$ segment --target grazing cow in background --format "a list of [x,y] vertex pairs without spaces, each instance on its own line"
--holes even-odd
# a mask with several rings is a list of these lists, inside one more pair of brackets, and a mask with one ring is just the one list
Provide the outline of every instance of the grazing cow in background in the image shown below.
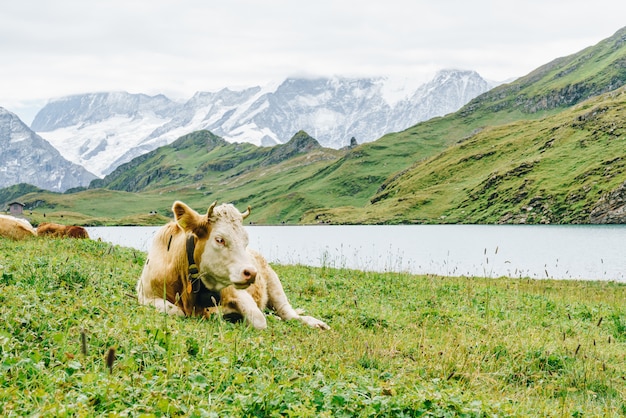
[[87,230],[81,226],[65,225],[53,223],[40,223],[37,229],[37,235],[40,236],[62,237],[77,238],[89,238]]
[[329,329],[328,325],[314,317],[301,315],[290,305],[278,276],[261,255],[247,248],[249,235],[243,226],[243,219],[249,215],[250,208],[242,214],[231,204],[211,205],[206,215],[201,215],[182,202],[176,200],[172,209],[176,220],[165,225],[156,233],[140,278],[137,284],[138,299],[141,304],[154,306],[160,311],[175,315],[210,315],[221,310],[227,320],[243,319],[257,329],[266,329],[267,323],[263,310],[268,307],[274,310],[279,317],[285,320],[296,319],[314,328]]
[[35,230],[27,220],[18,218],[8,215],[0,215],[0,236],[11,238],[15,240],[19,240],[36,236]]
[[87,230],[84,227],[80,226],[68,226],[67,230],[66,231],[66,236],[70,238],[73,238],[88,239],[89,237]]

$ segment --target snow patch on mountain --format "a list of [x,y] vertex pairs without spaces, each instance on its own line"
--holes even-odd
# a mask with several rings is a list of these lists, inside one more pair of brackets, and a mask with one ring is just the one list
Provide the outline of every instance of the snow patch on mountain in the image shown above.
[[[118,114],[94,124],[83,124],[79,127],[67,126],[44,134],[46,139],[56,147],[64,158],[88,168],[95,173],[103,173],[117,160],[121,151],[141,145],[148,144],[158,147],[167,144],[168,140],[158,138],[149,139],[149,135],[156,129],[166,123],[169,119],[159,118],[152,113],[139,118],[119,115]],[[135,140],[139,138],[144,138],[140,141]]]

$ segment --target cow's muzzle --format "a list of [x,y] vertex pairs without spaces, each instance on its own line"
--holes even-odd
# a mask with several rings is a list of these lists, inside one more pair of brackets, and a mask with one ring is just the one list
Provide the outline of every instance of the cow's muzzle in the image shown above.
[[257,274],[256,268],[248,267],[250,268],[245,268],[241,271],[240,280],[236,282],[233,282],[234,287],[238,289],[244,289],[248,287],[255,282]]

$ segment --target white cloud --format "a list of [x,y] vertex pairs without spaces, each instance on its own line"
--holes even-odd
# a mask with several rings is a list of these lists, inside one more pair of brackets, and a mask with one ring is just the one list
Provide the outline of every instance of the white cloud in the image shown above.
[[425,79],[439,69],[452,67],[477,70],[485,79],[504,80],[523,75],[555,58],[576,52],[609,36],[622,27],[626,6],[622,0],[571,1],[445,0],[435,2],[424,0],[320,0],[313,2],[285,0],[236,0],[221,2],[194,0],[168,1],[109,0],[105,2],[78,0],[25,0],[4,4],[0,20],[0,105],[23,116],[26,108],[49,98],[85,92],[120,90],[187,98],[197,91],[211,91],[228,86],[260,85],[296,74],[362,76],[393,76]]

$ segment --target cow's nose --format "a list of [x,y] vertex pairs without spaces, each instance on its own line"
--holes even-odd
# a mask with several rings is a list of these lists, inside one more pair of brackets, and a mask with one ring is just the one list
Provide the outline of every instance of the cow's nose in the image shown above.
[[257,271],[253,268],[247,268],[242,271],[242,278],[245,283],[250,284],[254,283],[256,279]]

